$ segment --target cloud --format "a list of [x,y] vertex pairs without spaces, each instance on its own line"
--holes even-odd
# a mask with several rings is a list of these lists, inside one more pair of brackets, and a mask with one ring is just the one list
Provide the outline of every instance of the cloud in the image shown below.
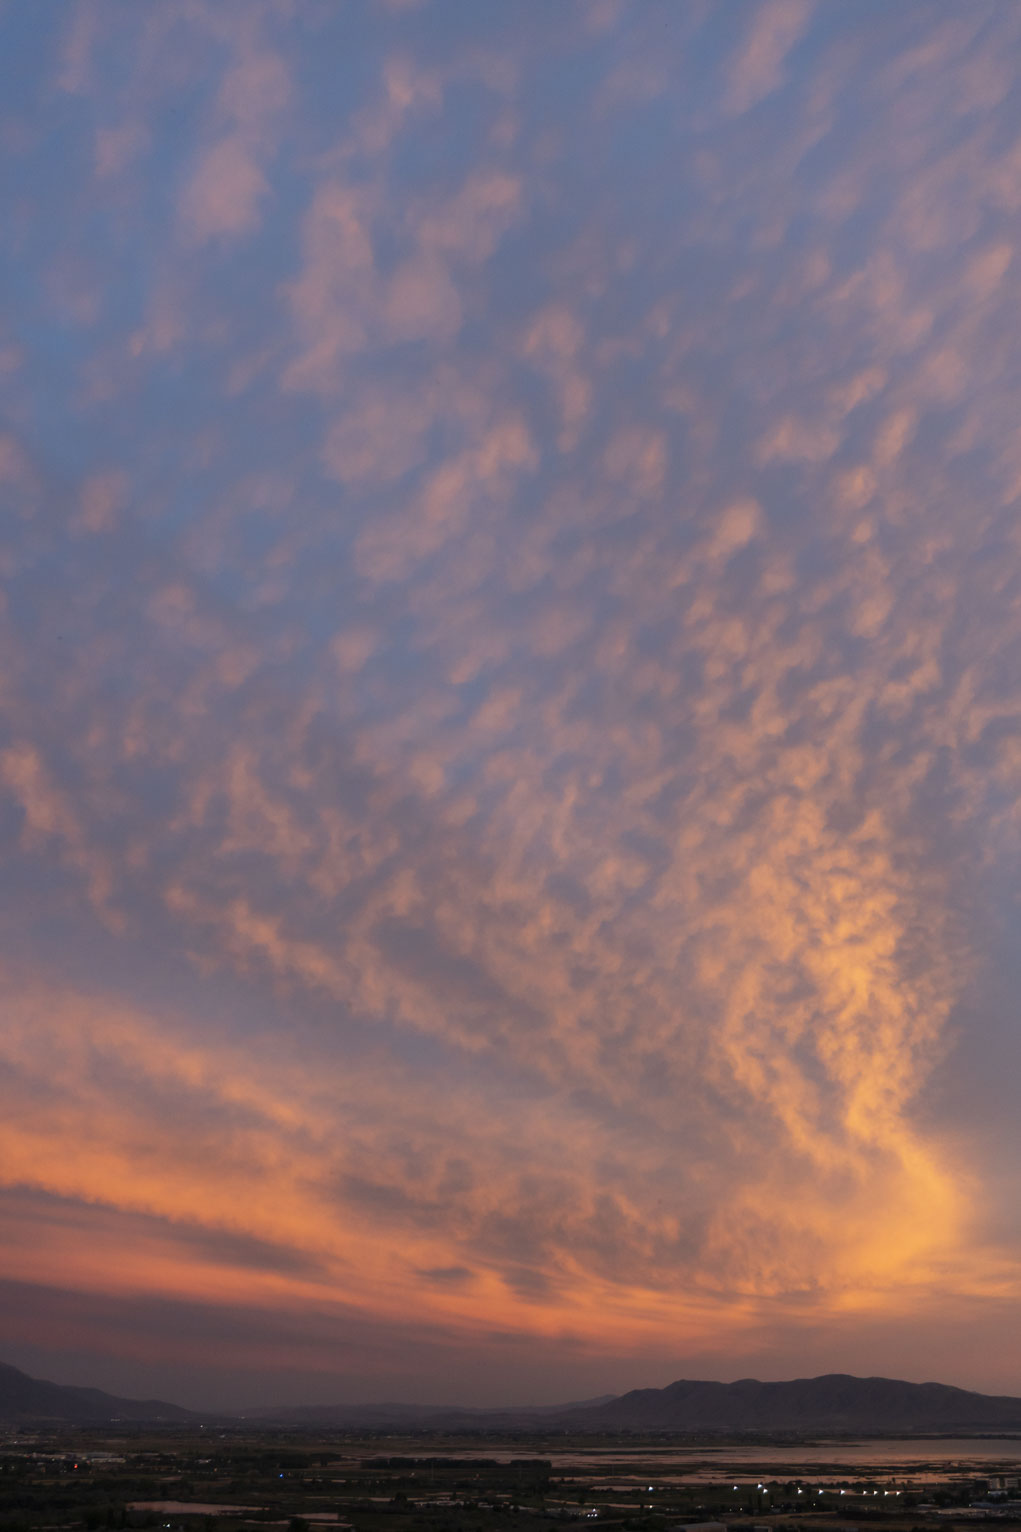
[[[734,14],[702,6],[678,33],[610,7],[522,29],[480,10],[440,39],[412,12],[319,13],[306,31],[286,7],[183,7],[78,41],[83,193],[68,204],[45,135],[25,138],[35,208],[3,246],[21,285],[0,483],[11,513],[3,546],[0,930],[5,938],[4,1271],[42,1346],[49,1314],[72,1350],[95,1322],[114,1352],[167,1360],[177,1336],[232,1368],[261,1325],[260,1377],[307,1375],[350,1354],[391,1380],[404,1339],[421,1369],[483,1353],[507,1379],[530,1342],[591,1393],[683,1356],[742,1371],[749,1353],[782,1370],[860,1332],[886,1371],[952,1314],[981,1313],[957,1360],[992,1377],[1003,1305],[1016,1291],[1000,1154],[963,1054],[1013,1058],[1002,958],[1013,938],[1018,829],[1017,368],[1013,342],[1016,123],[999,85],[1020,25],[999,6],[943,31],[910,3],[896,27],[772,1]],[[105,273],[88,325],[51,301],[55,271]],[[85,262],[53,262],[54,229]]]
[[182,215],[193,237],[201,241],[217,235],[236,235],[248,232],[258,224],[259,205],[267,190],[266,180],[253,154],[240,137],[232,136],[221,140],[204,152],[183,197]]
[[100,533],[114,530],[127,493],[127,479],[123,471],[114,469],[94,475],[83,486],[78,524],[85,533]]
[[109,911],[113,884],[109,861],[101,848],[92,844],[76,813],[71,800],[54,779],[36,748],[28,741],[17,741],[0,753],[0,781],[20,807],[23,818],[21,841],[26,850],[46,844],[55,846],[58,855],[84,877],[89,895],[95,907],[109,919],[117,920]]
[[745,112],[779,87],[784,81],[783,66],[785,59],[807,29],[814,9],[813,0],[768,0],[764,6],[744,7],[744,14],[754,17],[747,25],[742,43],[729,65],[724,99],[731,112]]
[[274,152],[277,121],[288,103],[291,91],[290,74],[283,58],[259,41],[258,12],[252,11],[245,25],[228,34],[235,55],[221,82],[211,116],[211,137],[201,145],[197,161],[181,196],[180,217],[189,238],[199,243],[218,237],[248,235],[258,226],[269,187],[262,164]]

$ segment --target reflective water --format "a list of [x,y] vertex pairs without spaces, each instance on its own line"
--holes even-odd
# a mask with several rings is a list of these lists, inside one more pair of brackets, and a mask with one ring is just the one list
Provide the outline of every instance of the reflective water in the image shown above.
[[[549,1460],[555,1470],[586,1469],[608,1487],[632,1485],[642,1479],[665,1486],[684,1482],[721,1483],[729,1479],[743,1487],[761,1480],[795,1480],[815,1485],[872,1481],[881,1485],[904,1481],[922,1484],[1000,1472],[1021,1472],[1021,1435],[1000,1437],[915,1438],[868,1440],[828,1440],[781,1445],[707,1443],[637,1448],[573,1446],[564,1452],[538,1444],[529,1451],[524,1445],[437,1449],[437,1456],[468,1461],[483,1459],[503,1463],[535,1455]],[[404,1448],[408,1456],[425,1457],[420,1446]]]
[[259,1513],[261,1507],[230,1504],[218,1504],[173,1500],[146,1500],[129,1503],[127,1510],[149,1510],[169,1514],[214,1515],[227,1513],[255,1515]]

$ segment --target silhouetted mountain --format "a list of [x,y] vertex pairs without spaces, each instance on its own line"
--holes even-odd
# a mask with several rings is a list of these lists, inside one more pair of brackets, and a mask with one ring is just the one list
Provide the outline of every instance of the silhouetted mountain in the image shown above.
[[164,1401],[124,1399],[93,1388],[66,1386],[35,1379],[11,1366],[0,1363],[0,1420],[24,1422],[57,1421],[71,1423],[97,1423],[115,1420],[134,1421],[184,1421],[200,1418],[192,1412]]
[[564,1412],[557,1423],[584,1431],[766,1432],[771,1431],[882,1433],[936,1433],[1021,1429],[1021,1397],[988,1396],[937,1383],[916,1384],[882,1378],[860,1378],[840,1373],[815,1378],[771,1383],[748,1378],[730,1384],[682,1380],[661,1389],[634,1390],[603,1405]]

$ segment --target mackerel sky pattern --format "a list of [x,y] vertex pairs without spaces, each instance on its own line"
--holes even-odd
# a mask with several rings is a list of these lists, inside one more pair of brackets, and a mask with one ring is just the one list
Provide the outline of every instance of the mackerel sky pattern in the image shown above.
[[698,1376],[874,1372],[1018,1392],[1018,1267],[1021,698],[1020,8],[996,0],[557,0],[8,0],[0,9],[0,409],[0,1298],[2,1355],[42,1375],[203,1404],[375,1398],[537,1402]]

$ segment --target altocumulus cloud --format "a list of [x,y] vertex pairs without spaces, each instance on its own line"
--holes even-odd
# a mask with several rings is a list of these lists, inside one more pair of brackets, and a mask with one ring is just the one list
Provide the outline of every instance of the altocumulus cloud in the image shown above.
[[960,1381],[994,1385],[1015,1361],[994,1338],[1017,1281],[1001,1078],[1015,1061],[1008,1017],[1021,786],[1017,211],[1021,205],[1021,113],[1011,96],[1021,19],[998,3],[562,5],[195,3],[125,9],[102,1],[0,21],[22,69],[3,118],[13,215],[0,240],[11,305],[0,332],[4,530],[0,769],[4,1247],[13,1340],[104,1353],[110,1381],[139,1357],[200,1397],[199,1378],[243,1364],[292,1390],[427,1385],[439,1365],[483,1398],[487,1390],[668,1381],[675,1358],[779,1372],[815,1355],[834,1365],[912,1369],[939,1324]]

